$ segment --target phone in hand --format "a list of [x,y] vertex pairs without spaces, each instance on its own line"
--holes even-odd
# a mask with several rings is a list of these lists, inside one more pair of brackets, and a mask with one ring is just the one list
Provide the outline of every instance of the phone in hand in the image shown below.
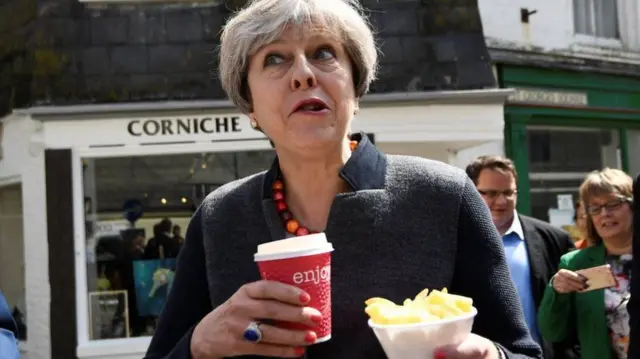
[[583,276],[587,279],[587,284],[590,286],[580,292],[587,292],[600,289],[609,288],[617,286],[617,281],[615,278],[610,265],[606,264],[605,265],[593,267],[576,271],[576,273]]

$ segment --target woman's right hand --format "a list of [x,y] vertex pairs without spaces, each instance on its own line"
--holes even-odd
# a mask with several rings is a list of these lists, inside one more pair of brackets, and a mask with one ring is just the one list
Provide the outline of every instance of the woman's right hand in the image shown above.
[[278,320],[302,323],[313,327],[321,321],[322,317],[319,311],[313,308],[304,306],[311,300],[309,294],[294,286],[272,281],[262,280],[244,285],[227,301],[205,316],[195,328],[191,341],[191,352],[194,359],[213,359],[245,355],[254,355],[278,357],[299,357],[303,355],[305,346],[313,343],[317,338],[315,332],[311,331],[285,329],[262,323],[259,327],[262,333],[262,340],[258,343],[253,343],[244,339],[243,333],[251,321],[270,320]]
[[588,288],[587,278],[575,272],[565,269],[560,269],[554,276],[552,280],[552,285],[555,291],[562,294],[566,294],[580,291],[584,290]]

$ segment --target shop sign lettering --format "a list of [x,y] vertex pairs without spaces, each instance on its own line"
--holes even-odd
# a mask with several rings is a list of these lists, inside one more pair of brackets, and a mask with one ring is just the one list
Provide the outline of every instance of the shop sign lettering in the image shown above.
[[240,116],[226,116],[224,117],[190,117],[167,119],[153,119],[133,120],[128,123],[127,130],[130,135],[135,137],[148,136],[196,135],[201,134],[228,133],[241,132]]
[[119,235],[121,231],[122,231],[127,229],[131,227],[127,221],[99,221],[94,223],[93,232],[95,237]]
[[513,94],[509,96],[508,102],[539,104],[556,105],[587,106],[588,104],[588,97],[586,93],[577,92],[555,91],[540,89],[530,89],[518,88]]
[[329,281],[331,274],[331,266],[327,265],[321,268],[318,266],[314,269],[294,273],[292,278],[294,283],[297,284],[309,283],[318,284],[322,281]]

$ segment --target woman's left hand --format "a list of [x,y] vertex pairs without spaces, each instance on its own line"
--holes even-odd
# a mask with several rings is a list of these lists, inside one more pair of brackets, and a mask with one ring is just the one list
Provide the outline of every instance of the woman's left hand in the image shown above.
[[463,343],[456,347],[450,348],[441,348],[436,350],[434,354],[434,359],[499,359],[501,358],[497,348],[493,342],[483,337],[474,334],[470,334]]

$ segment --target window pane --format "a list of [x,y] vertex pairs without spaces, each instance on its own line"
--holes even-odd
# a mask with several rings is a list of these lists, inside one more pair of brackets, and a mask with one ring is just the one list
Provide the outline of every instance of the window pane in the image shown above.
[[619,145],[616,131],[593,129],[575,129],[541,128],[532,127],[527,130],[527,142],[529,157],[529,172],[581,172],[585,173],[598,168],[605,162],[616,167],[616,158]]
[[[89,335],[92,340],[144,336],[152,335],[159,315],[172,282],[175,260],[180,250],[185,232],[193,212],[209,192],[230,181],[268,169],[273,161],[274,151],[254,151],[250,152],[233,152],[83,159],[87,256],[87,280],[89,307]],[[131,225],[127,219],[127,215],[143,214]]]
[[596,36],[604,38],[619,38],[618,14],[617,11],[617,0],[594,0],[595,2]]
[[27,336],[26,319],[25,269],[24,252],[23,223],[21,188],[20,184],[0,188],[0,289],[3,293],[18,326],[21,340],[26,340]]
[[574,202],[579,199],[579,192],[578,190],[583,180],[583,176],[580,175],[573,179],[553,180],[531,180],[531,216],[545,221],[550,221],[549,214],[549,209],[557,207],[557,195],[566,195],[568,194],[573,196]]
[[572,195],[574,201],[578,199],[578,189],[587,173],[605,167],[620,168],[621,164],[620,153],[620,143],[617,130],[611,130],[580,128],[538,127],[532,126],[527,129],[527,142],[529,157],[529,169],[531,214],[536,218],[546,221],[550,221],[549,210],[558,208],[558,195]]
[[591,0],[573,0],[574,22],[574,29],[576,33],[581,34],[590,35],[594,35],[594,30],[592,24],[592,5]]

